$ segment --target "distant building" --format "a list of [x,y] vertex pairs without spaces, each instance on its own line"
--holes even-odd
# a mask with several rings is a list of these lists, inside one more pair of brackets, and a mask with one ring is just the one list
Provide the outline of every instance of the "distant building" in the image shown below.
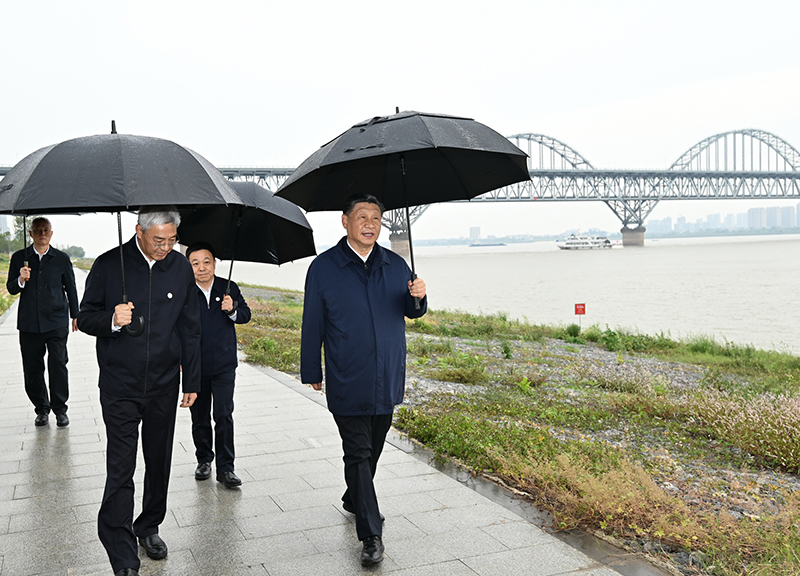
[[678,216],[674,229],[675,233],[682,233],[688,231],[686,219],[684,216]]
[[795,208],[788,206],[790,207],[782,207],[781,210],[780,216],[781,228],[792,228],[796,226],[796,221]]
[[713,230],[718,229],[722,227],[721,220],[721,214],[708,214],[706,221],[706,229]]
[[748,217],[747,213],[737,213],[736,216],[736,228],[741,229],[748,227]]
[[766,228],[781,228],[781,208],[773,206],[766,208]]
[[748,211],[748,228],[755,229],[762,229],[767,227],[766,209],[762,207],[760,208],[750,208]]
[[[11,232],[10,217],[3,215],[0,218],[0,235],[7,232]],[[800,209],[800,205],[798,205],[799,210]]]
[[723,228],[729,230],[733,230],[737,227],[736,224],[736,214],[727,214],[724,219]]
[[470,227],[469,232],[469,238],[473,241],[478,240],[481,238],[480,227]]

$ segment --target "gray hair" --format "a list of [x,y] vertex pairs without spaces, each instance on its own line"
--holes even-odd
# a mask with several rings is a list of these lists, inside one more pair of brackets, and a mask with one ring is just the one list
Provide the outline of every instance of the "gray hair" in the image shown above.
[[180,214],[174,205],[166,206],[152,206],[142,207],[138,213],[138,223],[141,227],[143,231],[147,231],[150,227],[168,224],[174,224],[179,227],[181,219]]
[[48,226],[52,228],[52,224],[48,218],[42,216],[38,216],[33,219],[30,224],[30,231],[33,231],[35,226],[44,222],[46,222]]

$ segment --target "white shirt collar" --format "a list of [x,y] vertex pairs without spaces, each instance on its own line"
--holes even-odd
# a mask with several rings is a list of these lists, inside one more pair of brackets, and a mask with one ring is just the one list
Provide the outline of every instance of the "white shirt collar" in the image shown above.
[[38,255],[40,262],[44,255],[46,255],[49,251],[50,247],[49,243],[47,250],[45,250],[45,252],[40,254],[36,249],[35,244],[33,246],[33,251]]
[[134,239],[137,248],[144,258],[151,270],[156,261],[155,260],[151,260],[143,251],[140,245],[138,234]]
[[366,256],[363,256],[355,250],[351,244],[350,243],[348,238],[346,241],[351,250],[365,263],[366,263],[371,253],[374,248],[374,245],[369,251]]

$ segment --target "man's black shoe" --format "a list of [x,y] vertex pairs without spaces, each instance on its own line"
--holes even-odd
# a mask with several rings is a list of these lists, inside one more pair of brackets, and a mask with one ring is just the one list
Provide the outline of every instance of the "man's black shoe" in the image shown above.
[[379,563],[383,561],[384,546],[380,536],[371,536],[363,539],[363,548],[361,556],[361,562],[362,566],[371,566]]
[[68,416],[65,414],[57,414],[56,417],[56,422],[58,427],[64,427],[68,426],[70,422]]
[[138,539],[140,545],[145,548],[146,553],[149,558],[156,560],[162,559],[167,556],[167,546],[157,533],[155,533],[143,538]]
[[49,417],[47,413],[41,413],[36,415],[35,422],[34,422],[36,426],[43,426],[47,424],[48,422]]
[[217,472],[216,477],[217,481],[223,483],[226,487],[231,488],[240,486],[243,483],[233,471],[221,472],[223,473]]
[[[347,512],[353,514],[355,514],[355,510],[352,505],[347,502],[343,501],[342,506],[343,509]],[[380,515],[381,522],[385,522],[385,517],[381,512]]]
[[195,476],[196,480],[205,480],[211,477],[211,463],[202,462],[197,465],[195,472]]
[[115,576],[139,576],[139,574],[137,570],[130,568],[125,568],[115,573]]

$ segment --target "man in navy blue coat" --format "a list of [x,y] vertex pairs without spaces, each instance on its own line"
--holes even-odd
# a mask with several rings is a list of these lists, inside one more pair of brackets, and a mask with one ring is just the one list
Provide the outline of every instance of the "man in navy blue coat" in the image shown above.
[[[107,439],[105,488],[98,516],[98,533],[116,576],[138,576],[139,562],[137,540],[151,559],[164,559],[168,548],[158,533],[167,511],[167,496],[179,389],[182,377],[184,391],[180,407],[190,407],[196,399],[200,380],[200,312],[191,265],[184,256],[171,250],[178,240],[177,231],[181,215],[172,207],[140,209],[135,236],[128,242],[99,256],[88,275],[78,318],[78,329],[96,337],[100,398]],[[134,481],[140,425],[142,450],[145,464],[144,485],[141,514],[134,520]],[[129,302],[120,303],[123,290],[120,262],[120,249],[124,256],[125,283]],[[144,320],[144,332],[136,335],[140,315]]]
[[[53,232],[50,221],[42,216],[32,220],[29,232],[34,244],[13,254],[10,262],[7,285],[9,294],[20,294],[17,323],[23,366],[25,390],[36,411],[35,426],[47,425],[51,409],[56,416],[57,427],[68,426],[67,403],[69,394],[67,365],[68,361],[67,342],[71,318],[72,332],[77,330],[78,299],[73,268],[69,256],[49,245]],[[49,393],[45,380],[45,351],[48,359]]]
[[240,486],[243,481],[234,473],[234,424],[233,420],[235,372],[238,363],[235,325],[250,322],[251,312],[236,283],[230,281],[230,294],[226,293],[226,280],[215,275],[216,259],[212,245],[205,242],[195,242],[187,248],[186,255],[192,266],[197,287],[196,291],[199,304],[202,328],[201,349],[201,384],[197,399],[190,409],[192,417],[192,433],[198,463],[195,473],[196,480],[207,480],[211,475],[211,462],[215,460],[215,454],[212,448],[212,399],[216,456],[216,479],[230,489]]
[[[427,310],[426,288],[423,279],[412,280],[410,268],[399,255],[378,245],[383,207],[372,195],[355,195],[348,199],[343,211],[342,223],[348,234],[337,245],[321,254],[311,263],[306,278],[301,344],[301,380],[319,391],[322,386],[321,347],[324,343],[326,395],[328,406],[338,427],[343,444],[346,490],[342,498],[344,510],[355,514],[357,538],[364,543],[360,562],[366,567],[383,561],[382,520],[373,483],[378,461],[391,423],[394,407],[404,399],[406,351],[405,317],[420,318]],[[421,299],[420,308],[415,308],[414,297]]]

